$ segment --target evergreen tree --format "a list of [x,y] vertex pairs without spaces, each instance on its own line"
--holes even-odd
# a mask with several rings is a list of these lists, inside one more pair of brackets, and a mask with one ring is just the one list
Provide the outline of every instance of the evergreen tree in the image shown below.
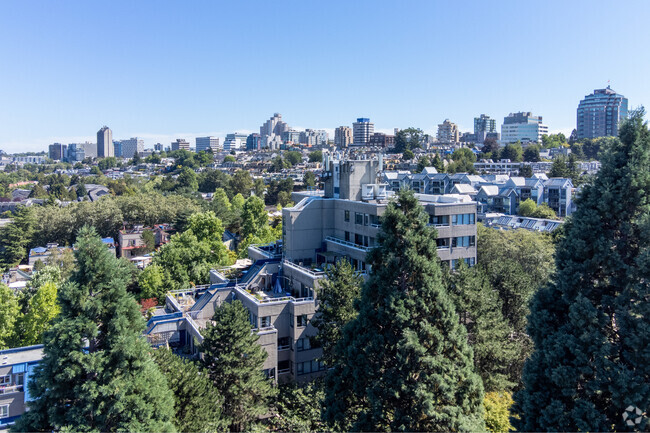
[[33,237],[36,224],[36,220],[33,209],[26,207],[20,207],[12,218],[12,222],[8,224],[0,229],[0,266],[4,268],[18,265],[27,255],[27,250],[30,246]]
[[521,430],[580,431],[618,431],[649,428],[643,425],[627,426],[622,416],[627,407],[636,406],[643,411],[650,407],[650,295],[648,280],[650,276],[650,135],[640,110],[621,126],[619,139],[610,144],[602,156],[602,167],[592,185],[586,185],[577,201],[577,210],[565,225],[565,237],[561,240],[556,257],[557,274],[553,282],[538,292],[532,303],[528,329],[536,349],[524,368],[524,389],[515,395],[516,411],[520,416],[515,425]]
[[482,413],[483,388],[480,377],[474,371],[472,350],[467,343],[467,336],[442,281],[435,240],[435,230],[427,225],[428,216],[411,191],[400,191],[396,200],[390,203],[384,215],[378,238],[380,245],[369,253],[367,258],[372,270],[369,281],[364,285],[358,305],[359,315],[344,330],[344,334],[337,347],[339,362],[328,374],[326,380],[325,420],[336,429],[368,431],[477,431],[485,429]]
[[271,383],[264,375],[261,369],[267,356],[266,352],[257,342],[259,337],[251,329],[248,311],[240,301],[236,300],[231,303],[224,303],[215,312],[212,322],[208,322],[207,326],[203,332],[204,338],[201,348],[203,355],[203,362],[215,386],[224,399],[223,414],[227,417],[230,431],[249,431],[257,418],[269,412],[269,399],[274,393]]
[[274,400],[272,410],[273,414],[269,419],[269,423],[273,431],[306,433],[326,430],[326,426],[321,419],[321,406],[323,402],[324,396],[322,381],[317,380],[302,386],[291,383],[278,386],[278,395]]
[[115,258],[106,248],[94,230],[86,227],[80,231],[76,246],[77,269],[58,294],[61,312],[44,337],[44,355],[29,386],[32,398],[28,410],[15,425],[15,431],[75,430],[117,431],[173,431],[173,399],[163,376],[149,355],[150,346],[142,336],[144,321],[134,300],[125,292],[130,273],[123,262]]
[[170,389],[174,397],[175,423],[178,432],[214,432],[226,430],[227,426],[221,412],[223,401],[209,377],[207,372],[191,361],[183,359],[176,355],[166,348],[160,348],[153,351],[153,358],[161,371],[166,377]]
[[509,368],[516,361],[518,354],[514,342],[510,340],[511,328],[502,313],[502,303],[497,293],[492,287],[483,271],[480,267],[469,268],[462,262],[455,272],[448,274],[447,278],[450,294],[455,303],[461,321],[465,326],[468,332],[468,339],[474,353],[474,362],[476,370],[483,380],[483,385],[486,392],[490,392],[510,390],[514,385],[509,379]]
[[356,274],[348,260],[343,259],[327,270],[327,278],[320,280],[318,291],[319,306],[316,314],[312,320],[312,325],[318,329],[318,334],[311,338],[312,346],[316,347],[321,346],[323,351],[322,361],[328,366],[333,366],[335,362],[335,346],[340,339],[344,326],[356,317],[357,311],[354,307],[354,302],[359,298],[363,281],[361,275]]

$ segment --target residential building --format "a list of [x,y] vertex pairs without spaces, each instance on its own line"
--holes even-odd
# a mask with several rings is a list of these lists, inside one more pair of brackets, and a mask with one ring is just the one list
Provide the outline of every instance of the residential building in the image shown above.
[[604,89],[597,89],[591,94],[586,96],[579,104],[577,111],[577,131],[578,139],[590,138],[595,138],[605,136],[617,136],[619,123],[628,115],[628,99],[612,90],[609,85]]
[[202,151],[206,151],[209,149],[214,153],[218,152],[219,148],[219,138],[212,136],[208,136],[206,137],[196,137],[195,141],[196,143],[196,147],[195,149],[197,153]]
[[542,116],[533,116],[531,112],[519,112],[511,113],[505,117],[501,129],[501,144],[513,143],[519,141],[522,143],[541,143],[542,135],[548,135],[548,127],[542,124]]
[[394,147],[395,143],[395,135],[389,135],[382,133],[375,133],[370,137],[368,145],[372,146],[376,146],[384,148],[390,148]]
[[224,143],[224,151],[240,150],[244,150],[246,146],[248,135],[240,133],[233,133],[231,134],[227,134]]
[[84,160],[86,156],[85,152],[85,148],[83,144],[72,143],[68,145],[68,153],[67,160],[72,163],[76,162],[80,162]]
[[144,140],[136,137],[131,137],[133,138],[122,140],[116,141],[114,142],[115,150],[115,156],[125,158],[133,158],[136,152],[139,153],[144,151]]
[[370,122],[370,118],[357,118],[357,121],[353,123],[353,145],[358,146],[365,146],[369,144],[370,138],[374,131],[374,124]]
[[301,131],[293,130],[295,129],[291,129],[284,132],[283,133],[281,139],[282,137],[282,142],[285,144],[298,144],[300,143]]
[[67,146],[63,144],[59,143],[55,143],[50,145],[49,146],[49,158],[56,161],[61,161],[67,158]]
[[184,139],[176,139],[175,141],[171,143],[171,149],[172,151],[179,150],[185,150],[190,151],[190,143]]
[[478,117],[474,117],[474,133],[475,139],[477,143],[483,143],[487,137],[487,134],[493,133],[497,133],[496,123],[496,119],[492,119],[489,115],[482,114]]
[[261,148],[261,138],[260,134],[254,133],[248,135],[246,142],[246,150],[260,150]]
[[304,144],[308,146],[320,146],[327,145],[328,137],[328,133],[324,130],[319,130],[307,129],[304,131],[300,132],[299,140],[300,144]]
[[98,156],[98,147],[95,143],[85,142],[83,144],[79,144],[76,146],[83,148],[85,158],[97,158]]
[[163,145],[161,143],[158,143],[154,144],[154,151],[157,152],[162,152],[163,150]]
[[97,133],[97,157],[103,158],[104,157],[111,157],[115,156],[112,137],[112,133],[111,129],[104,125]]
[[338,147],[346,147],[350,146],[353,142],[353,137],[352,128],[345,126],[341,126],[335,129],[334,144]]
[[443,123],[438,125],[437,138],[438,141],[444,143],[455,143],[459,142],[460,135],[459,133],[458,126],[454,123],[449,121],[449,119],[445,119]]
[[282,117],[280,113],[273,113],[275,114],[260,127],[260,135],[261,137],[274,135],[281,136],[283,132],[287,131],[290,129],[286,122],[282,121]]
[[33,399],[28,388],[29,382],[34,378],[34,370],[43,356],[43,345],[31,346],[0,350],[0,357],[2,360],[0,367],[0,430],[7,430],[26,410],[26,404]]

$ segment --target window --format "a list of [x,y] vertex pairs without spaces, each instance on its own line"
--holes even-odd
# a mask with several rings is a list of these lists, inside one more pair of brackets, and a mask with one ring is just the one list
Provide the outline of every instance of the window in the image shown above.
[[449,224],[449,215],[430,215],[429,218],[429,223],[435,226],[448,226]]
[[476,214],[473,213],[469,214],[460,214],[452,215],[452,224],[455,225],[470,225],[475,224],[475,215]]
[[278,364],[278,373],[286,373],[291,371],[291,361],[289,360],[285,360],[283,361],[279,361]]
[[297,374],[300,375],[314,373],[325,370],[325,365],[321,361],[315,360],[311,360],[313,361],[308,361],[297,363]]
[[311,348],[310,342],[309,338],[301,338],[297,340],[296,345],[296,351],[301,352],[301,351],[310,350]]
[[345,240],[346,242],[350,242],[350,232],[346,231],[345,234]]
[[360,234],[355,234],[355,244],[359,245],[363,245],[363,236]]
[[251,312],[249,312],[249,318],[251,325],[253,328],[257,328],[257,316]]
[[359,225],[363,225],[363,215],[364,214],[355,212],[355,224]]
[[278,350],[285,350],[290,348],[291,346],[291,344],[290,337],[279,337],[278,340]]
[[19,373],[15,375],[14,380],[15,385],[23,385],[24,383],[24,373]]
[[370,217],[369,214],[364,214],[364,225],[366,226],[370,225],[369,224]]
[[307,326],[308,320],[307,315],[301,315],[297,316],[297,325],[298,327],[302,327]]
[[450,238],[440,238],[436,239],[437,248],[440,249],[444,249],[449,248],[450,244]]
[[274,379],[275,377],[275,368],[270,368],[268,369],[264,369],[263,371],[267,379]]
[[265,317],[261,317],[261,322],[260,327],[264,328],[266,327],[270,327],[271,325],[271,317],[269,316],[263,316]]
[[6,375],[4,376],[0,376],[0,385],[10,385],[11,383],[11,377],[10,375]]
[[7,404],[5,405],[1,405],[0,408],[0,418],[5,418],[9,417],[9,405]]
[[463,237],[458,237],[452,238],[452,247],[466,247],[475,246],[475,236],[461,236]]
[[349,222],[350,220],[350,214],[349,210],[345,210],[344,213],[344,220],[345,222]]

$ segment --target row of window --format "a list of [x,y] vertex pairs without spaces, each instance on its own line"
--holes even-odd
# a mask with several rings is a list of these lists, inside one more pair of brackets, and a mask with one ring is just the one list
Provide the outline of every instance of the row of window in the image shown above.
[[[295,316],[295,320],[297,321],[297,327],[303,327],[307,326],[308,320],[307,315],[301,315]],[[272,326],[271,316],[264,316],[260,318],[260,323],[259,327],[264,328]],[[256,315],[249,311],[249,318],[252,328],[257,328],[258,326],[257,324],[258,318]],[[294,315],[290,313],[290,326],[294,327]]]
[[443,215],[429,215],[429,224],[436,226],[449,226],[450,218],[452,225],[471,225],[475,224],[476,217],[474,213],[469,213],[467,214]]
[[[355,212],[355,224],[367,226],[373,224],[378,224],[378,216],[364,213]],[[350,221],[350,210],[344,210],[344,219],[345,223]]]
[[472,247],[476,245],[476,236],[462,236],[460,237],[444,238],[440,238],[436,239],[436,244],[439,249],[453,247],[451,248],[462,247]]
[[[462,259],[466,264],[467,266],[471,267],[475,265],[475,258],[473,257],[469,258],[466,258]],[[458,263],[460,259],[453,259],[451,262],[452,268],[455,269],[458,267]]]
[[325,365],[321,361],[315,360],[311,360],[313,361],[308,361],[296,363],[297,369],[297,375],[301,375],[319,372],[326,369]]
[[357,245],[367,247],[371,247],[375,246],[375,238],[355,233],[354,234],[354,240],[352,240],[352,233],[345,231],[344,236],[344,240],[347,242],[353,242]]

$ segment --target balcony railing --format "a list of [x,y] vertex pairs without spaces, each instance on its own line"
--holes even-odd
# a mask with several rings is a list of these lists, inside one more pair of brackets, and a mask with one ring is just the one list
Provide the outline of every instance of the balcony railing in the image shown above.
[[324,275],[325,275],[325,271],[318,271],[307,268],[303,266],[298,265],[285,259],[284,261],[283,259],[283,265],[301,272],[303,272],[307,273],[312,276],[316,277],[320,277]]
[[328,241],[341,245],[357,249],[366,252],[370,251],[370,247],[366,247],[362,245],[358,245],[358,244],[340,239],[330,236],[329,236],[324,239]]
[[11,386],[4,386],[0,387],[0,395],[18,392],[23,392],[23,385],[13,385]]

